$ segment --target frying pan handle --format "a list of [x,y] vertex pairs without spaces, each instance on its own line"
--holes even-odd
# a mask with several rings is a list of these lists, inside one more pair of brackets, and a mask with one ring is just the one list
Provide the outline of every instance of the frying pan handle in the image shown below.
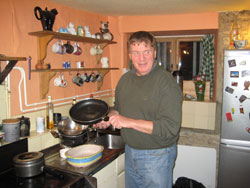
[[50,132],[54,138],[59,138],[59,134],[55,131],[51,130],[53,131],[50,131]]
[[102,119],[105,121],[109,121],[109,117],[107,116]]

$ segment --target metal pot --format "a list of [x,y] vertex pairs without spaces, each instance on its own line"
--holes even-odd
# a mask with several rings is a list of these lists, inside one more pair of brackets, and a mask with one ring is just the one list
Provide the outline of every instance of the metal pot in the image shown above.
[[[41,152],[24,152],[26,153],[21,153],[17,155],[13,158],[13,162],[14,166],[15,174],[17,177],[28,178],[39,175],[40,174],[44,172],[48,173],[60,179],[64,179],[64,177],[61,173],[49,168],[45,166],[44,154]],[[32,185],[32,179],[29,179],[29,185]],[[38,184],[34,185],[37,186],[37,185]]]
[[66,135],[72,136],[73,135],[78,135],[82,133],[82,132],[88,128],[88,125],[82,125],[75,123],[72,119],[68,118],[66,119],[65,119],[59,122],[57,128],[58,126],[58,131],[63,134]]
[[38,175],[42,173],[43,172],[44,164],[44,154],[40,152],[27,152],[23,153],[16,155],[13,159],[15,171],[16,176],[21,177],[30,177]]
[[55,131],[51,131],[51,133],[55,138],[59,138],[60,139],[60,143],[62,147],[74,147],[80,145],[81,145],[87,142],[88,138],[88,133],[87,131],[83,131],[81,134],[77,135],[67,135],[60,133],[59,133]]
[[107,103],[101,100],[91,98],[80,101],[73,106],[72,106],[69,112],[70,116],[74,122],[79,123],[77,124],[89,125],[97,123],[103,120],[106,121],[108,121],[109,117],[107,115],[109,111],[109,107]]

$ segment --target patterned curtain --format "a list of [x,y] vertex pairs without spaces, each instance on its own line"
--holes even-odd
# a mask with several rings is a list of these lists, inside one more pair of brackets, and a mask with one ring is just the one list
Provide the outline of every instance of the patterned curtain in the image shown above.
[[213,42],[214,36],[211,34],[207,35],[206,35],[201,39],[201,43],[203,47],[203,55],[202,59],[201,68],[199,74],[205,74],[206,76],[206,80],[209,81],[210,81],[210,99],[214,98],[213,97],[214,85],[214,46]]

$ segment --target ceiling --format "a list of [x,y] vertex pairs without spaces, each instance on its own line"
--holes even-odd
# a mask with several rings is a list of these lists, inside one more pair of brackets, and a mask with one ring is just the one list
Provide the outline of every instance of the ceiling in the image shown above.
[[66,6],[81,10],[88,11],[105,15],[110,16],[118,16],[141,15],[152,15],[175,14],[198,13],[201,12],[220,12],[231,11],[250,10],[250,0],[49,0]]

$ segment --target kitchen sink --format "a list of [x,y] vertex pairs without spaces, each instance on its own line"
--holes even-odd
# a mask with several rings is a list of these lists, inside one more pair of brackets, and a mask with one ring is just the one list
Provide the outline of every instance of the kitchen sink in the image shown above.
[[125,147],[125,143],[123,141],[122,137],[120,135],[108,134],[105,134],[98,136],[92,141],[96,144],[104,146],[104,148],[113,149],[120,149]]

